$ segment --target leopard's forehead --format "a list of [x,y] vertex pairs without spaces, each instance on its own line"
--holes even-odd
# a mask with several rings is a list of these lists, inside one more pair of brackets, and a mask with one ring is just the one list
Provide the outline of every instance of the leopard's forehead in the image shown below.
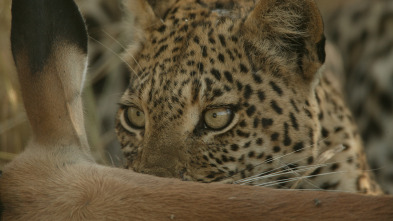
[[[245,75],[252,70],[239,38],[239,31],[244,20],[246,7],[236,6],[232,3],[228,5],[210,6],[200,1],[190,1],[186,4],[182,1],[168,11],[161,23],[150,28],[141,50],[137,52],[134,58],[136,62],[133,68],[136,73],[124,98],[130,100],[130,94],[156,107],[166,101],[170,101],[172,105],[178,104],[183,108],[186,103],[203,103],[204,107],[213,103],[218,105],[224,103],[238,103],[240,99],[236,91],[232,90],[237,83],[238,88],[244,86],[236,79],[254,77],[254,82],[260,82],[259,76],[255,74],[250,76]],[[220,97],[225,94],[225,98],[221,98],[220,102]],[[228,97],[233,99],[228,101]]]
[[198,74],[203,74],[208,70],[205,64],[209,64],[212,66],[219,66],[220,63],[227,65],[234,66],[229,62],[242,59],[242,49],[239,48],[238,39],[239,24],[243,21],[237,18],[242,15],[235,10],[210,8],[203,4],[199,1],[187,4],[182,1],[169,10],[162,21],[162,24],[158,24],[151,28],[143,45],[143,49],[138,54],[137,60],[141,67],[148,66],[149,70],[141,70],[138,74],[142,80],[150,75],[160,74],[169,75],[184,75],[188,77]]

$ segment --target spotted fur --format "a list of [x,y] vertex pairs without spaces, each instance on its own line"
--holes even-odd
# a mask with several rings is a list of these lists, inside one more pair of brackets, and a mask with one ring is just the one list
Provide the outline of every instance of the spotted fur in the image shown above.
[[[335,76],[321,68],[325,60],[323,25],[319,12],[313,0],[295,0],[279,1],[273,0],[249,1],[191,0],[163,2],[135,0],[126,5],[133,14],[134,43],[130,46],[126,57],[133,70],[129,86],[121,100],[121,107],[117,115],[116,130],[127,160],[127,168],[143,173],[203,182],[222,182],[256,184],[281,188],[324,189],[367,193],[374,194],[379,193],[379,187],[371,178],[359,134],[350,112],[341,98],[341,92],[334,86]],[[233,118],[226,126],[218,130],[210,129],[204,120],[206,111],[216,108],[224,108],[233,112]],[[135,108],[146,117],[144,127],[133,127],[127,119],[130,108]],[[240,181],[253,175],[261,178],[253,181]]]
[[366,147],[366,151],[371,167],[375,171],[378,181],[386,192],[393,193],[393,76],[393,28],[393,2],[388,0],[379,0],[373,1],[359,0],[333,13],[327,21],[327,32],[330,38],[337,47],[342,55],[344,63],[344,69],[341,79],[345,93],[349,106],[353,113]]

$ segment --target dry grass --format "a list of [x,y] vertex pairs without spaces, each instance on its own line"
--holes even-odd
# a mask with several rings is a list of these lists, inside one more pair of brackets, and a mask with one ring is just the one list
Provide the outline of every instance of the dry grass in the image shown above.
[[20,95],[16,72],[10,49],[10,43],[9,39],[10,31],[10,21],[11,17],[10,12],[10,8],[11,0],[4,0],[0,2],[0,101],[1,105],[0,112],[0,166],[14,157],[18,153],[22,151],[30,136],[30,129],[26,117],[24,113],[24,109]]

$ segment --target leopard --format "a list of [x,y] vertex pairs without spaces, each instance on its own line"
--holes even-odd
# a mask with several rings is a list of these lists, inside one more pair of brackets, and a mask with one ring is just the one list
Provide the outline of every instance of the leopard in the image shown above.
[[181,0],[155,1],[136,0],[125,2],[124,7],[128,12],[128,29],[131,34],[124,58],[131,71],[129,84],[120,100],[115,122],[115,129],[126,160],[125,168],[138,172],[152,175],[206,183],[216,182],[246,185],[255,185],[285,189],[344,191],[371,194],[381,194],[381,190],[370,171],[360,134],[353,116],[346,103],[336,74],[325,68],[325,63],[329,63],[330,57],[325,50],[324,25],[318,8],[313,0],[244,0],[240,1],[226,0]]
[[366,1],[362,0],[357,0],[341,6],[326,16],[326,35],[341,55],[344,68],[339,75],[345,100],[353,114],[355,120],[364,143],[365,149],[371,168],[375,174],[378,182],[386,193],[393,194],[393,136],[393,93],[393,67],[392,63],[393,55],[393,44],[391,40],[393,36],[392,26],[393,22],[393,2],[385,0]]

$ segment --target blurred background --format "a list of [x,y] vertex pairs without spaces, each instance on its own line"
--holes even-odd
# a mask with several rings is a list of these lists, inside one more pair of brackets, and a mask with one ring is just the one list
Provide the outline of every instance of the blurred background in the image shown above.
[[[98,163],[119,166],[123,165],[121,152],[114,130],[114,120],[117,109],[117,102],[128,82],[128,71],[119,58],[124,49],[123,46],[126,41],[122,32],[123,28],[123,15],[119,0],[76,0],[78,5],[85,16],[90,37],[89,42],[89,68],[84,96],[84,101],[86,121],[86,127],[93,154]],[[10,47],[11,9],[11,0],[0,0],[0,7],[0,168],[21,152],[29,140],[31,134],[21,97],[16,73]]]

